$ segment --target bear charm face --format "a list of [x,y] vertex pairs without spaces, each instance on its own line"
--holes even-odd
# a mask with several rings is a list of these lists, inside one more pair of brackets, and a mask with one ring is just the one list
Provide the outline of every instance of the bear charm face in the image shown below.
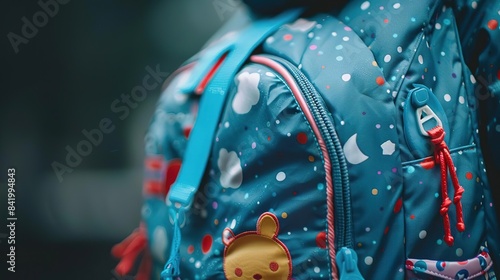
[[279,223],[277,218],[274,214],[266,212],[261,215],[257,222],[256,231],[244,232],[235,236],[231,229],[227,228],[223,231],[223,235],[222,239],[225,246],[224,255],[224,269],[225,277],[230,280],[251,279],[261,280],[268,279],[291,279],[292,271],[292,264],[290,254],[287,248],[277,237],[279,230]]

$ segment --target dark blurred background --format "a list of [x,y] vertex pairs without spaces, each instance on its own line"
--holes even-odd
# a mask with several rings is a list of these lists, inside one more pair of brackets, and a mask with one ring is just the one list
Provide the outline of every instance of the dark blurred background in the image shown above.
[[[146,98],[125,114],[112,109],[112,103],[123,105],[121,94],[129,95],[134,87],[141,85],[144,77],[148,74],[147,67],[171,73],[185,60],[198,51],[207,39],[230,17],[239,2],[232,0],[158,0],[154,1],[74,0],[9,1],[5,1],[1,10],[1,38],[0,167],[0,279],[118,279],[110,272],[117,262],[109,253],[111,247],[129,234],[138,224],[140,219],[143,149],[143,138],[160,92],[160,84],[148,92]],[[16,273],[8,272],[5,259],[7,254],[7,168],[16,168],[16,229]],[[78,160],[72,157],[74,167],[69,166],[66,159],[69,149],[77,150],[79,143],[88,138],[81,131],[99,129],[100,122],[107,117],[115,128],[112,132],[103,134],[102,140]],[[55,173],[53,166],[56,161],[59,165],[60,179]],[[53,3],[47,9],[42,3]],[[69,169],[61,169],[63,164]]]

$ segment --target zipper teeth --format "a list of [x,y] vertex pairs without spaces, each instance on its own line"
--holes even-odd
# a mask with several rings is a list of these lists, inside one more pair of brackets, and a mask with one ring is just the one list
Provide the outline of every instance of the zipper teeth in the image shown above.
[[333,170],[334,186],[341,186],[334,189],[335,197],[335,205],[336,217],[342,217],[334,220],[337,225],[337,229],[341,229],[340,234],[336,234],[337,238],[338,247],[353,247],[352,236],[351,214],[350,191],[348,187],[343,187],[348,185],[349,180],[347,170],[347,165],[344,158],[341,145],[333,125],[329,120],[328,114],[322,105],[318,98],[316,90],[303,73],[288,61],[278,57],[270,56],[270,58],[285,66],[296,79],[306,98],[310,103],[315,120],[316,119],[318,126],[327,137],[325,137],[327,148],[330,154],[333,164]]

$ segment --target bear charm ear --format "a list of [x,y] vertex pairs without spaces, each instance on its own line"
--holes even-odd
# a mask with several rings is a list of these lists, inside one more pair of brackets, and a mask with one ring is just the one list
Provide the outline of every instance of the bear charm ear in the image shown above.
[[274,214],[267,212],[261,215],[257,223],[257,233],[268,237],[273,238],[277,236],[279,231],[279,223],[277,218]]
[[231,229],[227,228],[225,228],[222,233],[222,241],[225,246],[227,246],[234,240],[235,236]]

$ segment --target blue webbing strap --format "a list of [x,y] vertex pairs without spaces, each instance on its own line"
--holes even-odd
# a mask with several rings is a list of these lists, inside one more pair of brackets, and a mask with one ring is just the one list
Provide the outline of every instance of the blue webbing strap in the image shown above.
[[181,239],[180,224],[184,224],[185,212],[189,208],[200,185],[210,154],[212,144],[218,123],[229,88],[233,81],[234,76],[256,47],[273,32],[284,24],[292,21],[300,16],[302,9],[293,9],[271,18],[266,18],[255,21],[246,29],[241,32],[231,45],[221,47],[228,52],[226,57],[204,91],[200,103],[198,115],[194,126],[190,134],[181,169],[176,181],[172,186],[167,198],[173,205],[168,214],[174,223],[173,237],[171,245],[170,256],[161,274],[161,278],[165,280],[172,280],[180,275],[180,261],[179,250]]
[[179,208],[181,207],[188,208],[193,200],[196,192],[201,182],[210,153],[212,144],[219,119],[227,93],[236,73],[257,46],[274,31],[284,24],[298,18],[302,11],[301,9],[293,9],[285,12],[275,17],[262,19],[254,22],[247,29],[242,31],[231,48],[227,48],[228,53],[224,61],[207,86],[202,96],[198,114],[195,124],[190,134],[181,169],[178,176],[169,193],[168,199]]

